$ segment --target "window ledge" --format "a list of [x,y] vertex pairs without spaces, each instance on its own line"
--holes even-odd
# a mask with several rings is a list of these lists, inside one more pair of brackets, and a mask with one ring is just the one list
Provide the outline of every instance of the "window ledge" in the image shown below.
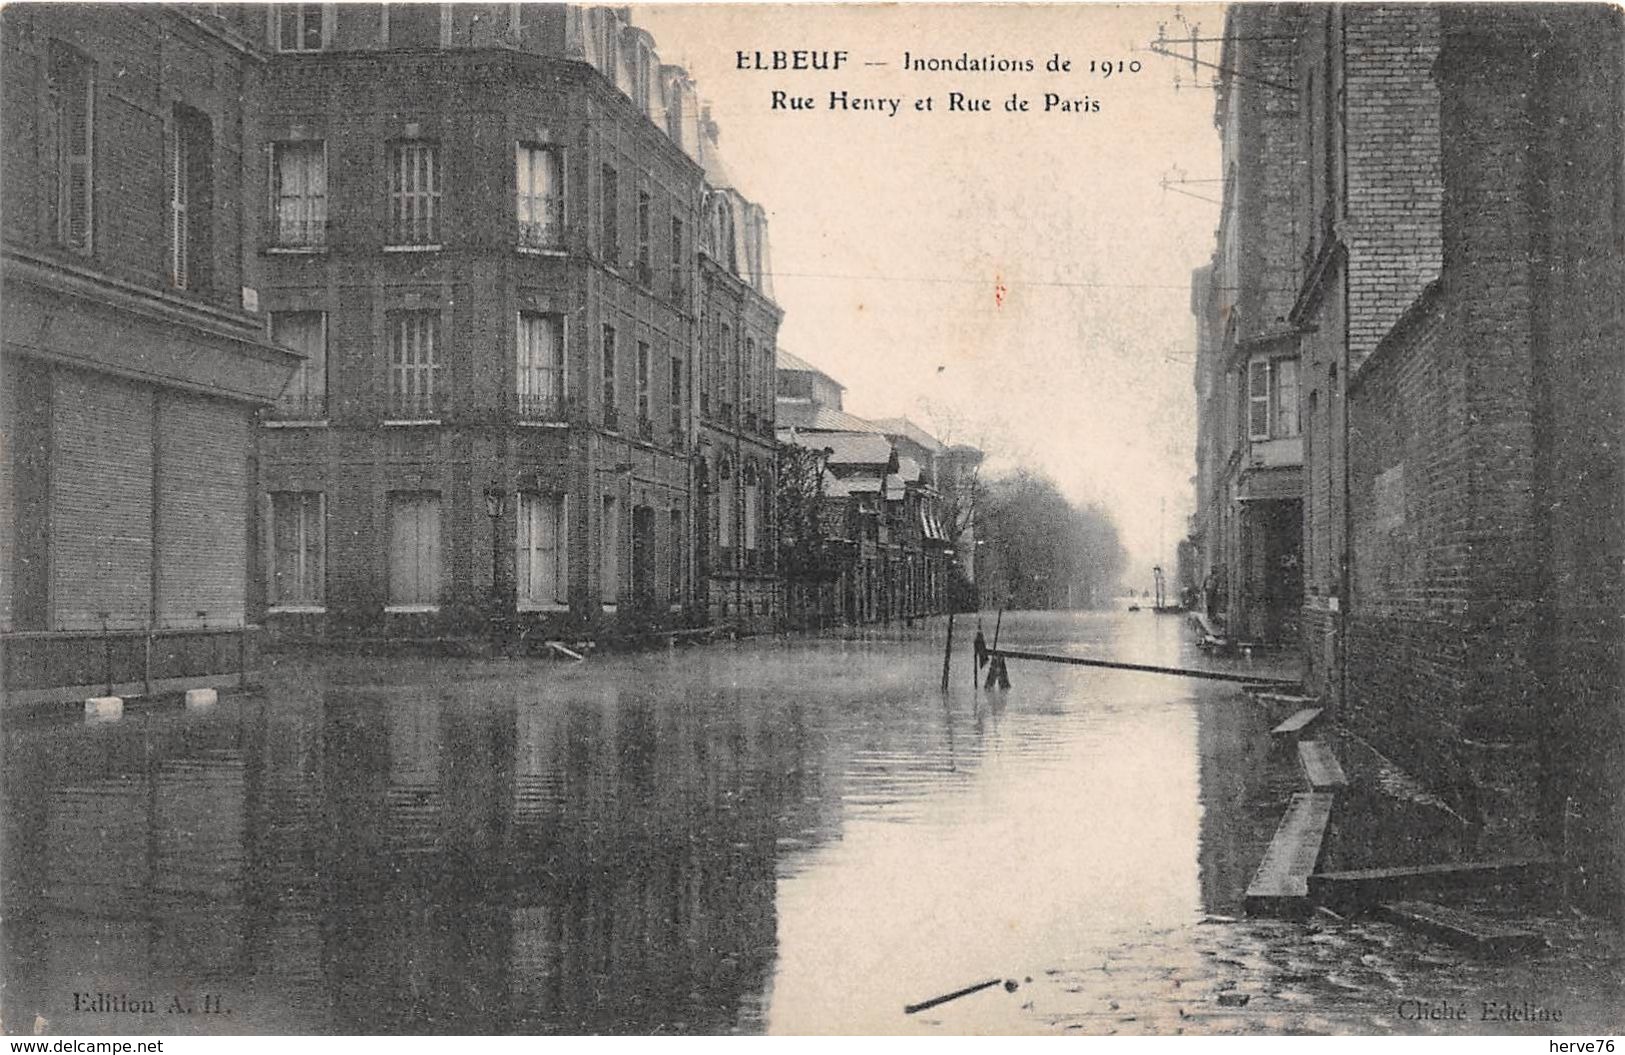
[[265,253],[272,255],[324,255],[329,251],[326,245],[314,246],[272,245],[265,248]]
[[556,603],[522,602],[517,605],[517,612],[567,612],[571,609],[567,603]]
[[386,245],[382,247],[384,253],[403,253],[436,252],[443,248],[440,243],[424,244]]
[[437,426],[443,423],[440,418],[434,419],[387,419],[380,423],[385,427],[406,427]]
[[269,606],[267,610],[267,614],[325,614],[327,610],[325,605],[278,604]]
[[549,248],[520,245],[515,247],[518,253],[525,255],[551,257],[565,257],[569,255],[566,248]]
[[569,423],[563,420],[549,419],[522,419],[515,422],[515,424],[522,427],[545,428],[569,428]]
[[437,613],[439,609],[439,604],[403,604],[399,605],[386,605],[383,611],[387,614],[422,614]]
[[300,419],[278,419],[272,418],[261,422],[265,427],[272,428],[329,428],[329,421],[325,419],[314,420]]

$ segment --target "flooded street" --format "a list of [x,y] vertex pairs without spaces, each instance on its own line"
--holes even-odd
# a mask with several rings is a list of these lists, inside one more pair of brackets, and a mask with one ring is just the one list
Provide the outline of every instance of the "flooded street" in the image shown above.
[[[1545,922],[1553,949],[1516,965],[1485,964],[1384,923],[1239,921],[1241,895],[1299,779],[1294,756],[1269,747],[1269,718],[1231,683],[1012,661],[1009,693],[972,692],[968,644],[975,622],[959,619],[950,694],[938,693],[943,622],[565,663],[333,659],[279,665],[262,693],[198,710],[131,711],[116,723],[11,719],[4,735],[4,1029],[92,1032],[955,1032],[1605,1031],[1619,1028],[1620,946],[1569,917]],[[1119,612],[1007,615],[1001,645],[1164,664],[1205,662],[1176,618]],[[1485,999],[1560,1008],[1562,1023],[1483,1022]],[[1415,1022],[1404,1001],[1466,1003],[1466,1022]],[[903,1006],[993,978],[1012,981],[912,1016]],[[87,1011],[100,993],[124,1005]],[[1289,673],[1255,656],[1257,674]]]

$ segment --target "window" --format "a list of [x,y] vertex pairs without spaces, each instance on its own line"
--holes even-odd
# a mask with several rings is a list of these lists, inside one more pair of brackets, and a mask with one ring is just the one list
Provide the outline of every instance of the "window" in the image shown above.
[[610,266],[616,266],[620,263],[618,202],[618,175],[615,169],[607,165],[602,167],[600,188],[601,252],[604,263]]
[[271,324],[273,343],[304,355],[304,360],[276,403],[272,412],[275,418],[286,420],[319,420],[326,415],[326,377],[327,367],[325,313],[320,311],[272,312]]
[[619,530],[616,498],[607,495],[602,497],[602,516],[600,522],[600,602],[605,605],[613,605],[617,602],[619,594]]
[[674,443],[680,438],[683,431],[683,378],[681,357],[673,355],[670,361],[669,395],[670,427]]
[[279,52],[314,52],[322,50],[324,42],[324,26],[323,5],[319,3],[287,3],[274,5],[273,12],[275,21],[274,34],[275,46]]
[[419,141],[393,143],[390,154],[389,192],[390,196],[390,244],[401,246],[437,244],[440,236],[440,205],[442,176],[436,144]]
[[556,249],[563,247],[564,217],[564,180],[561,154],[556,148],[519,144],[516,149],[516,199],[519,245],[529,248]]
[[719,336],[719,345],[713,369],[714,374],[713,382],[717,387],[722,419],[726,422],[731,422],[734,413],[733,394],[733,378],[735,365],[732,357],[733,339],[731,328],[725,324],[720,327]]
[[616,333],[614,327],[606,324],[602,331],[602,395],[603,423],[606,428],[613,429],[618,428],[618,414],[616,384]]
[[564,370],[563,317],[556,315],[521,313],[518,318],[516,379],[520,415],[526,419],[552,421],[562,419],[563,410]]
[[638,280],[646,286],[652,285],[652,260],[651,197],[649,193],[640,191],[638,195],[636,223]]
[[668,546],[670,599],[672,603],[679,603],[683,595],[684,565],[686,546],[683,529],[683,516],[680,510],[672,509],[669,514],[669,542]]
[[388,584],[388,605],[397,608],[434,608],[440,601],[440,536],[441,532],[440,495],[434,492],[392,492],[389,497],[390,541]]
[[388,325],[390,338],[389,415],[396,420],[426,420],[434,418],[439,408],[437,385],[439,315],[433,311],[402,311],[389,313]]
[[60,245],[78,252],[89,253],[93,247],[94,75],[91,61],[66,45],[53,41],[50,47],[49,103],[47,113],[53,124],[51,134],[56,180],[56,237]]
[[743,378],[741,393],[741,401],[744,412],[748,415],[754,415],[755,411],[756,389],[754,368],[755,364],[756,346],[754,338],[746,337],[744,356],[742,363]]
[[649,343],[640,340],[637,344],[636,383],[636,394],[640,428],[647,429],[652,419],[650,392],[650,361],[651,353]]
[[289,247],[316,247],[325,244],[327,211],[326,204],[326,154],[324,141],[277,142],[273,147],[272,187],[275,198],[273,205],[276,244]]
[[273,543],[269,604],[281,607],[321,606],[324,601],[325,522],[323,493],[312,491],[271,493]]
[[1293,357],[1273,360],[1257,359],[1249,362],[1247,393],[1248,438],[1253,441],[1295,437],[1301,434],[1299,405],[1298,362]]
[[521,609],[557,608],[568,603],[566,495],[523,493],[519,497],[517,533],[516,582],[518,604]]
[[758,547],[759,482],[755,465],[748,465],[746,471],[743,490],[744,550],[755,551]]
[[719,548],[725,550],[732,548],[735,534],[734,485],[731,465],[723,461],[719,466],[717,485],[717,506],[716,543]]
[[207,116],[178,104],[173,111],[169,136],[168,165],[170,234],[170,282],[176,289],[205,290],[209,287],[212,242],[212,133]]

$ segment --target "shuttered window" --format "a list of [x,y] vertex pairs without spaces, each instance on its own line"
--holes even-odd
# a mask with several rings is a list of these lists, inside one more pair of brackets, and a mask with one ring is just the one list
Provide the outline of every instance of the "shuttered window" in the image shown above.
[[681,437],[683,418],[683,394],[682,361],[680,357],[673,355],[670,361],[669,396],[669,410],[671,437],[674,443]]
[[686,549],[686,541],[684,537],[682,511],[673,509],[669,514],[669,544],[668,548],[670,600],[675,603],[681,600],[684,575],[684,564]]
[[441,558],[441,519],[440,494],[433,492],[394,492],[389,495],[390,546],[389,557],[388,602],[391,607],[417,608],[438,606],[440,598]]
[[636,380],[636,395],[640,429],[648,430],[652,417],[650,385],[650,365],[651,353],[649,343],[640,340],[637,345]]
[[618,403],[616,386],[617,356],[615,327],[605,324],[602,329],[602,413],[604,426],[608,429],[618,429]]
[[516,585],[519,608],[532,609],[567,604],[567,564],[566,495],[524,493],[520,495],[517,531]]
[[303,361],[275,404],[272,413],[275,418],[283,420],[320,420],[326,416],[326,378],[327,372],[326,313],[318,311],[275,312],[270,316],[274,343],[305,356]]
[[272,563],[269,586],[271,604],[284,607],[319,606],[324,603],[325,537],[324,496],[322,492],[275,492],[271,494],[273,528]]
[[396,420],[416,421],[433,420],[439,409],[437,381],[439,345],[439,315],[433,311],[403,311],[390,313],[388,319],[390,345],[389,414]]
[[521,144],[516,146],[516,201],[519,242],[524,247],[550,249],[561,248],[563,243],[564,179],[561,155],[556,148]]
[[108,626],[130,628],[147,626],[151,612],[153,529],[154,413],[152,391],[100,376],[59,371],[52,384],[52,445],[49,528],[51,628],[62,630],[98,629],[106,612]]
[[55,154],[57,239],[60,244],[81,253],[90,253],[93,247],[94,70],[89,59],[62,43],[53,41],[50,48],[49,101],[48,114],[53,126],[50,130]]
[[390,244],[401,246],[438,244],[440,236],[440,208],[442,177],[437,144],[419,141],[393,143],[390,154],[389,194],[390,198]]
[[275,221],[274,241],[284,247],[314,248],[325,244],[327,213],[326,149],[323,140],[274,143],[272,160],[273,214]]
[[1294,359],[1277,359],[1272,362],[1272,435],[1281,438],[1295,437],[1301,435],[1301,426],[1299,400],[1298,361]]
[[516,380],[521,418],[535,421],[556,421],[562,418],[564,385],[563,316],[525,312],[518,315]]
[[247,569],[249,419],[245,410],[231,403],[165,392],[159,404],[157,607],[161,626],[238,626],[243,619]]
[[618,172],[607,164],[601,168],[600,199],[600,219],[601,223],[600,244],[603,263],[612,267],[620,267]]

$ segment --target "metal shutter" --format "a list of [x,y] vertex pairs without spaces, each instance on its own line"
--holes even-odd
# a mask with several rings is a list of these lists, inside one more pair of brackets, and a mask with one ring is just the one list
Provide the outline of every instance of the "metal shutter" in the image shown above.
[[88,374],[61,372],[54,377],[52,478],[50,488],[52,625],[57,629],[99,629],[102,611],[109,613],[108,624],[114,627],[142,627],[148,622],[151,588],[153,439],[151,391],[129,383]]
[[161,626],[236,626],[243,619],[247,561],[248,419],[246,412],[232,404],[165,392],[159,413],[158,615]]

